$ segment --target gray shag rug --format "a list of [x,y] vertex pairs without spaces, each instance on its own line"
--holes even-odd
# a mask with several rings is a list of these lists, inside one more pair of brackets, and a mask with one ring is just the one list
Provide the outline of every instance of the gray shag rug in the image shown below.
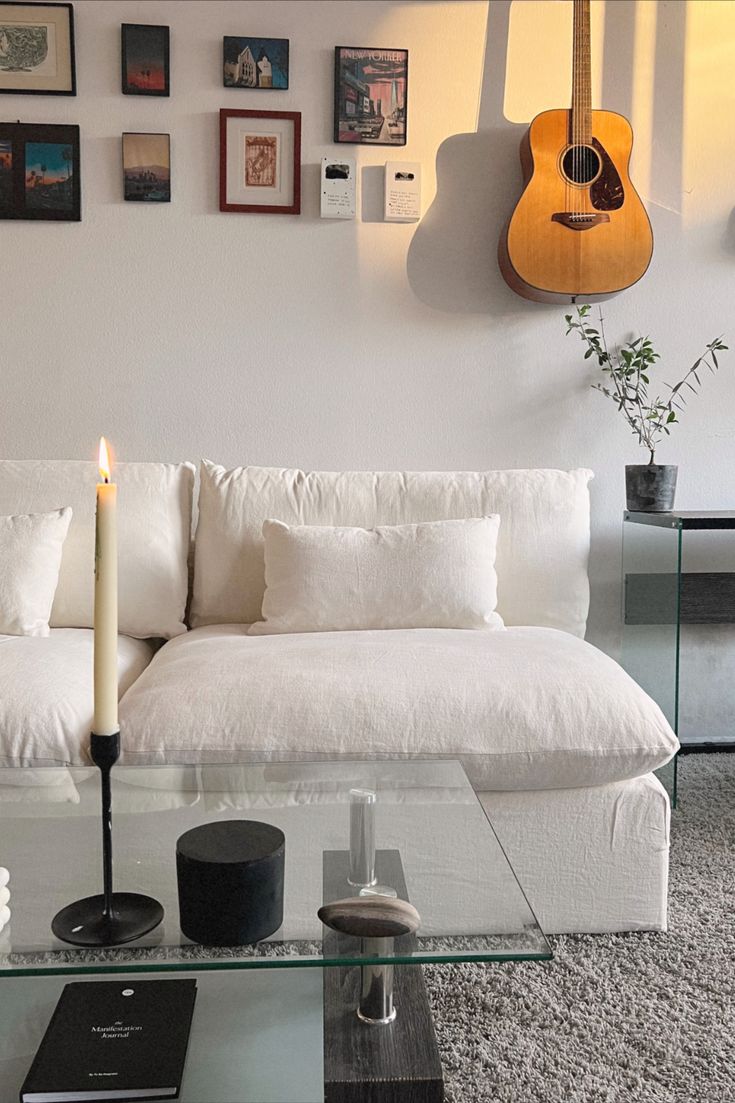
[[679,807],[673,812],[668,933],[603,935],[553,937],[553,962],[432,967],[425,970],[435,1016],[450,1103],[735,1103],[735,777],[735,753],[684,755],[679,762]]

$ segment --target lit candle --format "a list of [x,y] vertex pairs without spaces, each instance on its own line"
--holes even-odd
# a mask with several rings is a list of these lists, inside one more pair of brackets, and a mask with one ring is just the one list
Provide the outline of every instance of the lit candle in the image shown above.
[[97,483],[96,496],[95,582],[94,599],[94,707],[93,732],[98,735],[112,735],[118,731],[118,680],[117,657],[118,627],[117,536],[116,500],[118,487],[111,481],[110,463],[106,442],[102,436],[99,451],[99,469],[101,482]]

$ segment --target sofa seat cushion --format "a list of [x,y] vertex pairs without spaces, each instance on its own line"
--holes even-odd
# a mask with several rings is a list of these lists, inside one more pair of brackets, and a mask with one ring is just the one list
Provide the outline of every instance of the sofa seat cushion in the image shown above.
[[461,759],[476,790],[522,790],[596,785],[643,775],[669,760],[679,745],[659,708],[614,661],[583,640],[554,629],[516,627],[497,632],[445,629],[308,633],[257,637],[247,635],[247,625],[199,628],[166,644],[122,701],[120,714],[124,759],[129,762],[220,762],[379,756],[449,757]]
[[[52,629],[46,638],[0,635],[0,766],[24,766],[67,765],[89,763],[87,751],[93,711],[93,631],[89,629]],[[148,642],[120,635],[118,645],[119,691],[123,694],[150,662],[155,648]]]

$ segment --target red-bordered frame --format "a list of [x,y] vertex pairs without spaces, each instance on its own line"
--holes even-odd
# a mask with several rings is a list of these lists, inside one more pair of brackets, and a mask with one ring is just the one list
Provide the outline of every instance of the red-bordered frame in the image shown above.
[[[219,209],[223,212],[235,212],[277,214],[301,214],[301,113],[297,112],[236,109],[222,108],[220,112],[220,196]],[[230,117],[291,120],[293,127],[293,192],[292,196],[293,202],[289,205],[241,204],[227,202],[227,124]]]

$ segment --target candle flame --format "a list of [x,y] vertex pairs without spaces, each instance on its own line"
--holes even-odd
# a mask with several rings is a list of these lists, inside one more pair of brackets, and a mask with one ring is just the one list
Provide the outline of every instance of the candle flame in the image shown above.
[[109,483],[111,476],[111,467],[107,444],[103,435],[100,439],[98,465],[100,476],[105,483]]

